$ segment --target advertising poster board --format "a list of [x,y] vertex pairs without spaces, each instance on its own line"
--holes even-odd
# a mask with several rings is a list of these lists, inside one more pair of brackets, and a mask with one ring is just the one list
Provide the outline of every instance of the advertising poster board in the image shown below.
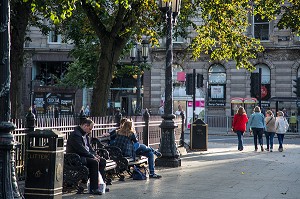
[[[204,98],[197,98],[195,101],[195,119],[198,118],[204,119],[205,113],[205,102]],[[187,123],[186,125],[189,130],[193,119],[193,102],[194,101],[190,100],[188,101],[187,102],[187,109],[186,111]]]

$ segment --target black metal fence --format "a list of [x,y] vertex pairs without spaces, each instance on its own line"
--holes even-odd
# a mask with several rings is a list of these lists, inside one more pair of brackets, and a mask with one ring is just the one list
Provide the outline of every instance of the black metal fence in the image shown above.
[[[74,117],[59,117],[61,118],[42,117],[36,118],[34,128],[30,128],[29,122],[21,119],[11,120],[16,125],[16,129],[12,133],[15,139],[18,143],[16,150],[16,173],[19,180],[23,180],[25,177],[25,144],[26,134],[31,131],[35,129],[55,129],[61,132],[65,135],[63,139],[67,140],[69,135],[73,130],[75,126],[79,124],[79,115]],[[131,118],[134,122],[135,127],[139,142],[143,144],[146,139],[151,147],[158,148],[160,143],[161,134],[161,130],[159,126],[163,119],[159,116],[150,116],[150,118],[146,118],[142,116],[132,116]],[[114,129],[116,125],[114,116],[107,116],[105,117],[90,117],[94,122],[95,124],[90,137],[98,137]],[[183,119],[180,117],[175,118],[175,122],[179,127],[175,129],[175,140],[178,145],[180,141],[180,137],[183,132],[182,125],[181,126]]]

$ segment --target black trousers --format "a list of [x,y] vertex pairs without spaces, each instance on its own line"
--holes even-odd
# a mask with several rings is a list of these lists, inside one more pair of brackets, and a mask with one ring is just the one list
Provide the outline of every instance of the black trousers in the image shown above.
[[253,133],[254,137],[254,143],[255,149],[259,148],[257,146],[257,140],[258,138],[259,145],[262,146],[263,146],[263,135],[264,129],[262,128],[252,128]]
[[86,158],[87,165],[86,166],[88,167],[89,171],[90,184],[90,188],[91,190],[98,189],[98,171],[100,172],[104,181],[105,181],[105,174],[106,160],[104,158],[100,158],[100,159],[99,163],[97,160],[90,158]]

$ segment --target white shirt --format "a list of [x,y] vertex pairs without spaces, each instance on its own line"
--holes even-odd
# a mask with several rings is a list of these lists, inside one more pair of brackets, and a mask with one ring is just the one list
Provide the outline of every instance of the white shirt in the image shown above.
[[87,144],[87,135],[86,135],[82,136],[82,137],[84,141],[85,146],[84,146],[87,151],[89,152],[89,148]]

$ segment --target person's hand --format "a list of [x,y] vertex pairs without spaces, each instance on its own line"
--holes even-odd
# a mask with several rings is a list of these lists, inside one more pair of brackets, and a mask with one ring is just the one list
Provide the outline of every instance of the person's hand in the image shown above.
[[103,132],[102,136],[106,137],[111,135],[108,133],[104,133]]
[[99,155],[95,155],[94,158],[94,160],[98,161],[99,163],[100,161],[100,156]]
[[252,135],[252,130],[249,130],[250,135]]

